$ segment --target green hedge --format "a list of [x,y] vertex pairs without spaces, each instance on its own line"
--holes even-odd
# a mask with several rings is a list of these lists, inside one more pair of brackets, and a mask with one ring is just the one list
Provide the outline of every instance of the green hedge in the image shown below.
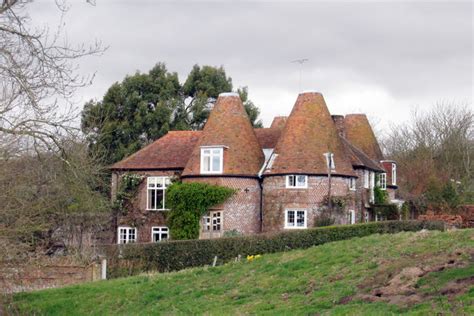
[[105,255],[108,259],[108,277],[112,278],[131,275],[149,271],[157,271],[162,272],[179,270],[191,267],[210,265],[217,255],[219,264],[231,261],[239,255],[243,257],[249,255],[280,252],[295,249],[302,249],[330,242],[375,234],[394,233],[405,231],[417,231],[422,229],[437,230],[444,230],[444,224],[440,222],[418,221],[387,221],[362,224],[333,226],[294,231],[287,231],[271,234],[262,234],[253,236],[198,240],[169,241],[158,243],[117,245],[104,246]]

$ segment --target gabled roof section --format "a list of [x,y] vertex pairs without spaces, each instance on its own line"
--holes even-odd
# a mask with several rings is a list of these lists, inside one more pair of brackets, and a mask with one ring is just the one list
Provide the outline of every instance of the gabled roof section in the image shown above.
[[259,143],[262,149],[266,149],[275,148],[282,131],[280,128],[256,128],[254,130]]
[[356,147],[351,144],[345,139],[341,137],[341,140],[345,147],[347,154],[351,161],[353,167],[357,167],[370,169],[377,172],[385,172],[385,169],[378,163],[369,158],[366,154]]
[[264,155],[244,107],[238,94],[230,93],[220,94],[205,125],[200,138],[191,155],[182,176],[195,176],[200,175],[200,151],[202,146],[224,146],[224,154],[223,175],[235,175],[256,176],[258,173],[264,161]]
[[200,137],[201,131],[170,131],[164,136],[150,144],[128,157],[116,163],[110,167],[113,170],[128,170],[161,169],[184,169],[193,149]]
[[324,154],[331,151],[334,155],[335,169],[332,174],[336,175],[351,176],[355,176],[351,163],[346,153],[323,97],[320,93],[314,92],[299,93],[299,95],[291,113],[283,130],[274,152],[278,155],[274,161],[272,167],[266,169],[263,175],[300,173],[325,175],[328,171],[327,166],[327,162]]
[[365,114],[347,114],[344,119],[345,135],[347,140],[353,145],[364,152],[367,156],[376,161],[380,161],[384,159],[383,155],[371,126]]
[[270,127],[271,128],[283,129],[285,126],[288,119],[288,117],[286,116],[275,116],[273,120]]

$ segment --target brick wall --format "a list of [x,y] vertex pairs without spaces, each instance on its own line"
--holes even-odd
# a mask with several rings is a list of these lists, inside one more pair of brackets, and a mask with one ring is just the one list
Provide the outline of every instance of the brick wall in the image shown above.
[[[135,227],[137,230],[137,242],[150,242],[152,241],[151,237],[152,227],[157,226],[166,226],[165,215],[166,211],[157,211],[147,210],[147,180],[145,178],[139,186],[137,196],[132,201],[133,208],[129,210],[125,216],[119,216],[117,226],[126,226]],[[146,177],[150,176],[166,176],[173,177],[180,173],[180,170],[165,170],[161,171],[137,171],[132,173],[142,175]],[[121,177],[124,173],[113,173],[116,174],[116,179],[112,178],[113,183],[112,187],[116,186]],[[117,231],[114,231],[115,241],[117,240]],[[118,190],[115,187],[115,192]]]
[[4,263],[0,264],[0,293],[11,293],[58,287],[75,284],[94,281],[100,279],[100,264],[83,264],[48,262],[35,262],[30,264],[10,264]]
[[[324,198],[328,192],[328,178],[319,176],[308,176],[308,188],[304,189],[290,189],[286,188],[286,176],[266,176],[263,182],[263,232],[279,231],[284,229],[285,213],[285,209],[307,209],[307,227],[313,227],[315,218],[320,215],[322,203]],[[332,177],[332,196],[347,197],[347,204],[345,210],[355,210],[355,192],[349,190],[349,179],[341,177]],[[344,212],[336,217],[336,224],[348,224],[348,214]],[[356,218],[358,217],[356,210]]]
[[[215,210],[222,210],[223,216],[223,228],[222,233],[229,231],[235,230],[243,234],[255,234],[260,232],[260,188],[258,179],[250,178],[218,177],[200,177],[198,178],[185,178],[183,182],[199,182],[228,187],[237,190],[236,193],[221,205],[212,208]],[[210,236],[204,235],[201,237],[218,237],[219,235]]]

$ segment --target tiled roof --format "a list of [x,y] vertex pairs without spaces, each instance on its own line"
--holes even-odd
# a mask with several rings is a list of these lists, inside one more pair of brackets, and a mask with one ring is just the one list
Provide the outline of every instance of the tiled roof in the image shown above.
[[374,133],[367,118],[365,114],[349,114],[345,116],[344,121],[346,139],[353,145],[360,149],[368,156],[373,160],[380,161],[384,159],[382,152],[379,146]]
[[346,152],[351,161],[353,167],[362,167],[370,169],[374,171],[385,172],[385,169],[378,163],[369,158],[366,154],[356,147],[348,142],[347,140],[341,137],[341,140],[344,145],[346,149]]
[[288,117],[286,116],[276,116],[273,120],[271,124],[270,128],[276,128],[283,129],[286,124]]
[[128,157],[118,162],[111,166],[111,169],[120,170],[159,169],[184,169],[185,166],[193,149],[199,138],[201,133],[200,131],[170,131],[164,136]]
[[254,130],[259,143],[262,149],[267,148],[275,148],[277,142],[282,132],[280,128],[256,128]]
[[264,155],[256,136],[244,107],[238,95],[232,94],[220,95],[205,125],[200,138],[191,155],[182,176],[200,175],[200,152],[201,146],[209,146],[220,145],[224,146],[224,175],[247,175],[256,176],[258,173],[264,161]]
[[312,92],[308,92],[299,95],[280,138],[275,148],[276,157],[271,168],[265,171],[263,175],[296,173],[319,174],[327,174],[327,163],[324,154],[331,151],[334,155],[334,159],[336,168],[333,174],[338,175],[355,176],[350,160],[346,155],[344,146],[341,141],[323,97],[320,93]]

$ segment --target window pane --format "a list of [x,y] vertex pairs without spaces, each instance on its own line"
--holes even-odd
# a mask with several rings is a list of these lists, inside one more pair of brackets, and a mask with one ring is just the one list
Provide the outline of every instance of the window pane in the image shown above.
[[287,214],[287,226],[295,226],[295,212],[293,211],[288,211]]
[[204,149],[203,152],[204,155],[210,155],[211,151],[210,149]]
[[149,189],[148,192],[148,209],[156,209],[156,189]]
[[305,212],[303,211],[297,211],[297,226],[300,227],[304,227],[305,217]]
[[213,149],[212,152],[213,155],[220,155],[221,151],[221,149]]
[[220,171],[220,155],[216,155],[218,156],[213,156],[212,159],[212,171]]
[[206,171],[210,171],[210,158],[209,156],[205,156],[203,160],[203,170]]
[[306,176],[302,175],[298,175],[300,176],[297,176],[297,185],[300,187],[305,187],[306,185],[306,178],[307,180]]
[[158,190],[156,190],[157,201],[156,208],[159,209],[163,209],[164,207],[164,190],[160,189]]

